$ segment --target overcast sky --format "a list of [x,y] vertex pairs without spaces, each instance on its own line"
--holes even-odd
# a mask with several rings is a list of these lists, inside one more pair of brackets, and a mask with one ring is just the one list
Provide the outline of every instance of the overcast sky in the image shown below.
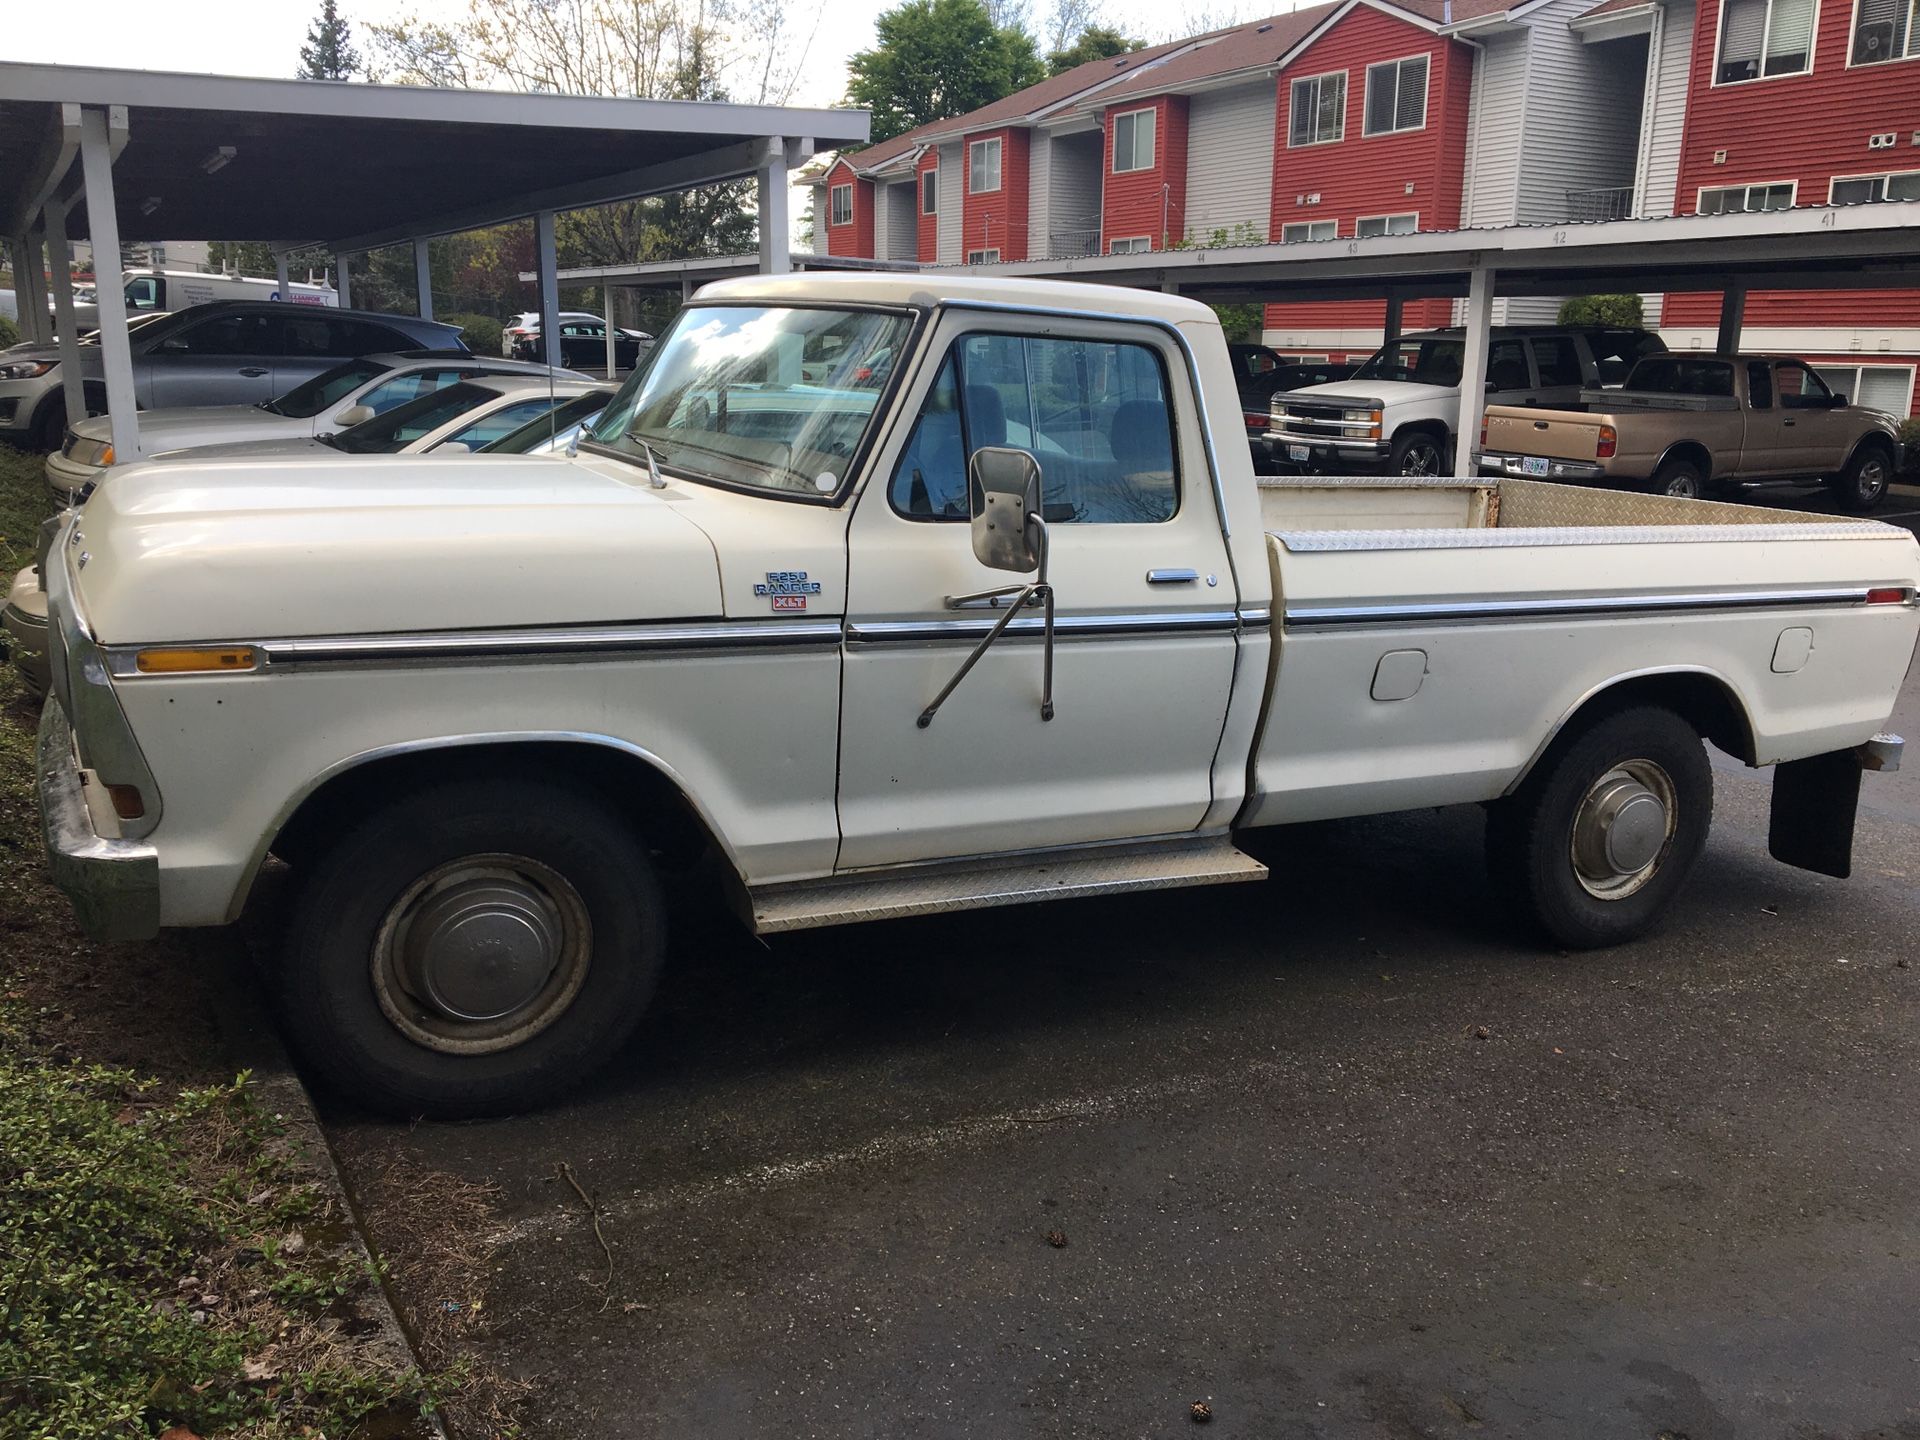
[[[210,7],[155,7],[151,0],[92,0],[77,9],[15,0],[5,5],[5,58],[10,60],[213,73],[272,76],[291,74],[319,0],[251,0],[251,4]],[[847,57],[872,43],[874,18],[894,0],[819,0],[819,24],[810,25],[816,8],[809,0],[791,0],[790,17],[802,40],[810,27],[813,33],[794,104],[829,105],[844,99]],[[1104,0],[1101,20],[1146,38],[1163,38],[1175,9],[1158,0]],[[340,9],[354,23],[385,20],[408,13],[447,18],[465,12],[465,0],[346,0]],[[1292,8],[1294,0],[1216,0],[1212,3],[1180,5],[1176,12],[1187,17],[1200,10],[1215,24]],[[1031,8],[1043,22],[1049,7],[1047,0],[1034,0]]]

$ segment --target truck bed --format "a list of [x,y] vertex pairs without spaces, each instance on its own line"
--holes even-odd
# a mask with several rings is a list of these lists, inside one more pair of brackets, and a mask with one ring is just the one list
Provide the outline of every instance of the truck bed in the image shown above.
[[[1724,690],[1741,721],[1717,741],[1750,763],[1769,764],[1864,742],[1891,710],[1920,626],[1911,596],[1920,579],[1920,547],[1907,531],[1870,521],[1517,480],[1285,479],[1261,481],[1260,500],[1275,599],[1272,698],[1255,756],[1250,825],[1495,799],[1516,783],[1536,753],[1585,699],[1628,676],[1693,675]],[[1812,654],[1787,674],[1773,668],[1799,630],[1811,631]],[[1905,603],[1867,604],[1868,589],[1898,589]]]

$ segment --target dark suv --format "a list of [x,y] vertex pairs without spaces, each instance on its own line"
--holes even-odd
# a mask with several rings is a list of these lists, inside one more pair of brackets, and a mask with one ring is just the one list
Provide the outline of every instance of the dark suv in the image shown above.
[[[347,359],[374,353],[425,349],[466,351],[457,327],[412,317],[288,303],[240,300],[208,303],[158,318],[130,331],[135,397],[142,409],[253,403],[270,400]],[[58,444],[66,423],[58,347],[19,346],[0,353],[0,441],[50,450]],[[93,343],[80,349],[90,413],[105,413],[101,348]]]

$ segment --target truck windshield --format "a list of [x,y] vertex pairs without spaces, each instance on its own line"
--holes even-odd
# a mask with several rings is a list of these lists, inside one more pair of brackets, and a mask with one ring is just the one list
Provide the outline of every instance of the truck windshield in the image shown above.
[[643,467],[653,464],[689,479],[776,493],[815,496],[836,491],[852,464],[907,334],[910,318],[898,313],[786,307],[707,305],[684,309],[642,367],[629,378],[594,426],[592,445]]
[[1441,338],[1406,338],[1382,348],[1363,363],[1353,378],[1401,381],[1445,386],[1458,385],[1463,373],[1464,344],[1461,340]]
[[378,360],[363,358],[348,361],[313,377],[277,399],[261,402],[259,408],[273,414],[290,418],[309,418],[392,367]]

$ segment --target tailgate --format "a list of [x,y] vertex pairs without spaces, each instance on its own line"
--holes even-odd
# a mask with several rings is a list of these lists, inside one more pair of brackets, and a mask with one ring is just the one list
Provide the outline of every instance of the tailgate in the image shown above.
[[1591,462],[1597,458],[1599,432],[1610,417],[1583,412],[1495,406],[1488,409],[1483,452]]

